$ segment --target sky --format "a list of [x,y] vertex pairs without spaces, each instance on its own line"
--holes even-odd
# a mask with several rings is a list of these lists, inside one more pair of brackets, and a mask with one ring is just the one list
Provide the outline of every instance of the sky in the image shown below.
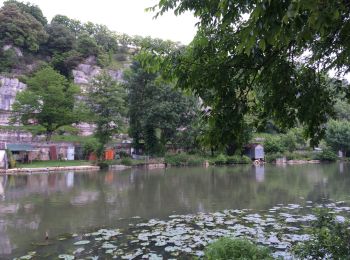
[[[61,14],[85,22],[89,21],[100,24],[106,25],[110,30],[131,35],[150,36],[154,38],[160,38],[166,40],[178,41],[184,44],[190,43],[194,36],[196,31],[195,26],[196,21],[191,13],[187,13],[180,16],[176,16],[172,13],[168,13],[160,17],[155,20],[153,19],[154,13],[146,13],[145,8],[153,6],[159,2],[156,0],[22,0],[39,6],[49,21],[57,14]],[[0,0],[1,6],[4,0]]]

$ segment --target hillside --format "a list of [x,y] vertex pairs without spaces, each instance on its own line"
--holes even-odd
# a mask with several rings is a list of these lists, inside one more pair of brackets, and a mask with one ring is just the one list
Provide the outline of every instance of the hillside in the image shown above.
[[[86,88],[94,77],[105,71],[116,81],[122,81],[124,70],[129,67],[135,50],[132,38],[126,35],[117,35],[104,26],[91,23],[84,24],[80,22],[61,15],[55,16],[49,24],[38,6],[10,0],[5,2],[0,11],[0,114],[0,139],[31,139],[31,135],[22,131],[21,137],[11,132],[24,129],[11,127],[9,123],[9,118],[11,114],[11,107],[15,100],[17,94],[27,88],[26,80],[40,68],[49,65],[66,77],[71,82],[79,86],[81,93],[85,92]],[[81,122],[78,127],[82,136],[92,134],[92,126]]]

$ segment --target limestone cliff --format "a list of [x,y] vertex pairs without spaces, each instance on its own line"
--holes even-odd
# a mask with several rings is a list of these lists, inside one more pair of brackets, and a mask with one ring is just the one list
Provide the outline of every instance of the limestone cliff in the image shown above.
[[21,82],[16,78],[7,77],[3,76],[0,76],[0,125],[8,125],[8,119],[11,111],[11,107],[15,100],[17,93],[24,90],[26,88],[26,84],[25,84]]
[[[0,75],[0,126],[9,126],[9,117],[11,113],[11,107],[15,100],[17,93],[24,90],[26,88],[26,84],[20,82],[18,78],[14,77]],[[103,69],[96,65],[96,61],[94,57],[88,57],[84,62],[80,64],[72,71],[73,79],[74,83],[81,87],[82,92],[86,92],[86,86],[90,84],[91,80],[103,71],[107,71],[116,81],[122,81],[123,75],[123,69],[117,70]],[[94,126],[86,123],[82,123],[77,126],[80,130],[82,135],[88,135],[93,134]],[[14,138],[18,137],[17,133],[12,134],[6,131],[7,132],[2,131],[1,136],[0,136],[2,140],[6,139],[7,135],[12,142]],[[26,139],[30,138],[29,134],[22,133],[20,134],[23,135],[24,134]],[[22,136],[18,139],[22,139]]]

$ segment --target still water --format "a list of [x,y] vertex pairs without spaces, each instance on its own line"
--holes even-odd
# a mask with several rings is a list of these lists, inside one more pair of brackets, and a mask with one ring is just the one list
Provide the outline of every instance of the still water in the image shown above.
[[172,168],[155,170],[135,169],[119,172],[78,173],[72,172],[30,175],[26,176],[0,176],[0,259],[5,259],[22,254],[31,248],[32,243],[39,243],[44,240],[46,232],[52,238],[65,233],[77,233],[104,227],[127,227],[136,216],[146,219],[155,218],[161,219],[175,213],[180,214],[217,211],[225,209],[239,209],[248,208],[256,210],[267,209],[279,203],[301,203],[307,201],[320,202],[324,199],[350,201],[350,165],[342,162],[337,164],[278,166],[268,165],[259,167],[247,166],[197,168]]

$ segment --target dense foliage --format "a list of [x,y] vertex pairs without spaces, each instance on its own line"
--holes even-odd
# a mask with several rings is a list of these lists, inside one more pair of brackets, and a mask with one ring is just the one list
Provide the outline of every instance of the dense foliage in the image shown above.
[[0,9],[0,41],[1,45],[8,44],[13,44],[20,47],[23,47],[31,51],[38,51],[40,44],[45,42],[47,39],[47,34],[44,29],[44,26],[30,14],[21,10],[13,1],[4,2],[4,6]]
[[346,152],[350,151],[350,122],[345,120],[338,121],[336,120],[331,120],[328,124],[325,139],[328,145],[334,149],[334,151],[338,151],[338,150],[342,151],[345,156]]
[[220,238],[208,246],[205,251],[205,259],[212,260],[240,259],[255,260],[261,259],[262,260],[273,259],[268,248],[254,245],[253,243],[247,240],[237,239],[224,238]]
[[184,95],[181,91],[173,89],[173,87],[159,79],[156,74],[145,72],[138,63],[134,63],[129,73],[126,77],[128,92],[128,102],[130,122],[130,135],[134,140],[136,149],[140,148],[140,143],[144,141],[146,152],[153,155],[165,153],[165,144],[173,144],[176,142],[181,142],[181,138],[177,133],[182,132],[184,137],[189,129],[187,128],[197,116],[197,101],[193,97]]
[[334,105],[337,93],[344,92],[349,94],[349,88],[338,81],[331,80],[326,76],[328,71],[335,68],[339,71],[348,71],[348,55],[350,44],[345,40],[348,30],[349,10],[347,2],[341,1],[324,2],[319,0],[307,1],[272,1],[268,0],[258,1],[237,1],[233,2],[224,0],[214,1],[193,1],[167,0],[150,9],[158,11],[158,15],[173,9],[176,15],[191,10],[199,18],[197,35],[188,47],[170,50],[146,48],[140,58],[146,64],[154,65],[158,63],[165,76],[176,77],[178,86],[192,91],[200,96],[211,109],[211,121],[216,133],[225,132],[216,141],[227,146],[242,143],[247,120],[246,115],[254,115],[260,120],[265,117],[272,118],[282,128],[287,128],[302,124],[305,128],[305,134],[311,138],[311,145],[317,144],[324,134],[325,130],[324,125],[330,117],[334,115]]
[[87,104],[93,116],[92,122],[96,125],[96,136],[102,146],[102,147],[110,141],[113,135],[118,133],[124,124],[124,118],[126,110],[124,99],[125,95],[125,90],[121,84],[117,82],[107,73],[103,73],[95,77],[89,88],[87,95]]
[[12,107],[13,108],[12,123],[20,123],[24,125],[32,125],[36,124],[42,126],[45,130],[47,140],[50,140],[53,133],[62,126],[70,125],[79,121],[79,113],[75,109],[75,97],[78,92],[78,88],[70,83],[66,78],[54,70],[50,67],[44,67],[27,80],[28,88],[17,95],[16,100]]
[[[100,142],[105,143],[116,133],[122,130],[116,126],[126,125],[138,151],[143,150],[150,154],[164,154],[166,149],[179,150],[191,153],[210,149],[212,154],[227,155],[234,161],[238,161],[244,145],[253,141],[252,134],[257,131],[272,133],[264,142],[265,150],[271,159],[281,155],[291,158],[301,158],[295,150],[302,150],[309,146],[314,147],[324,135],[327,143],[334,151],[325,150],[317,155],[322,159],[334,159],[334,152],[339,149],[346,153],[350,148],[347,130],[350,108],[346,99],[349,95],[348,82],[330,78],[328,72],[333,69],[340,73],[348,70],[348,43],[345,39],[349,13],[344,2],[325,3],[319,0],[312,0],[309,4],[303,1],[238,1],[234,3],[224,0],[212,1],[206,0],[198,1],[165,0],[150,9],[161,14],[172,9],[177,14],[192,10],[198,18],[198,32],[192,43],[186,46],[168,41],[114,33],[105,26],[89,22],[84,23],[63,15],[56,15],[49,23],[38,6],[13,0],[7,0],[0,9],[0,73],[21,74],[31,79],[44,62],[65,77],[64,94],[59,94],[59,88],[50,90],[56,106],[64,105],[55,112],[67,114],[67,110],[73,111],[71,116],[53,120],[53,126],[44,125],[45,131],[49,135],[58,130],[62,133],[73,122],[86,121],[100,125],[97,130]],[[113,85],[107,74],[116,70],[123,70],[132,63],[130,70],[125,77],[125,86],[119,85],[115,95],[108,96],[91,86],[94,97],[72,99],[76,94],[76,87],[68,87],[74,69],[83,62],[99,66],[106,72],[103,83],[97,78],[92,85]],[[44,122],[34,118],[33,110],[26,110],[18,104],[40,104],[42,88],[34,94],[29,86],[30,95],[20,94],[16,103],[17,119],[26,124],[40,124],[35,133],[41,133]],[[97,108],[106,115],[110,112],[112,116],[97,116]],[[66,95],[70,96],[64,104],[59,100]],[[18,114],[33,114],[20,120]],[[122,105],[125,95],[124,86],[127,90],[127,102]],[[81,101],[88,101],[88,108],[81,105]],[[119,121],[107,123],[108,119]],[[334,116],[338,121],[329,121]],[[128,119],[125,110],[129,110]],[[95,98],[104,94],[103,98]]]
[[349,259],[350,253],[350,237],[349,222],[342,218],[343,217],[338,218],[332,213],[331,213],[326,210],[318,210],[318,218],[316,222],[312,225],[311,229],[311,233],[312,237],[307,241],[296,246],[294,250],[296,256],[302,259]]

